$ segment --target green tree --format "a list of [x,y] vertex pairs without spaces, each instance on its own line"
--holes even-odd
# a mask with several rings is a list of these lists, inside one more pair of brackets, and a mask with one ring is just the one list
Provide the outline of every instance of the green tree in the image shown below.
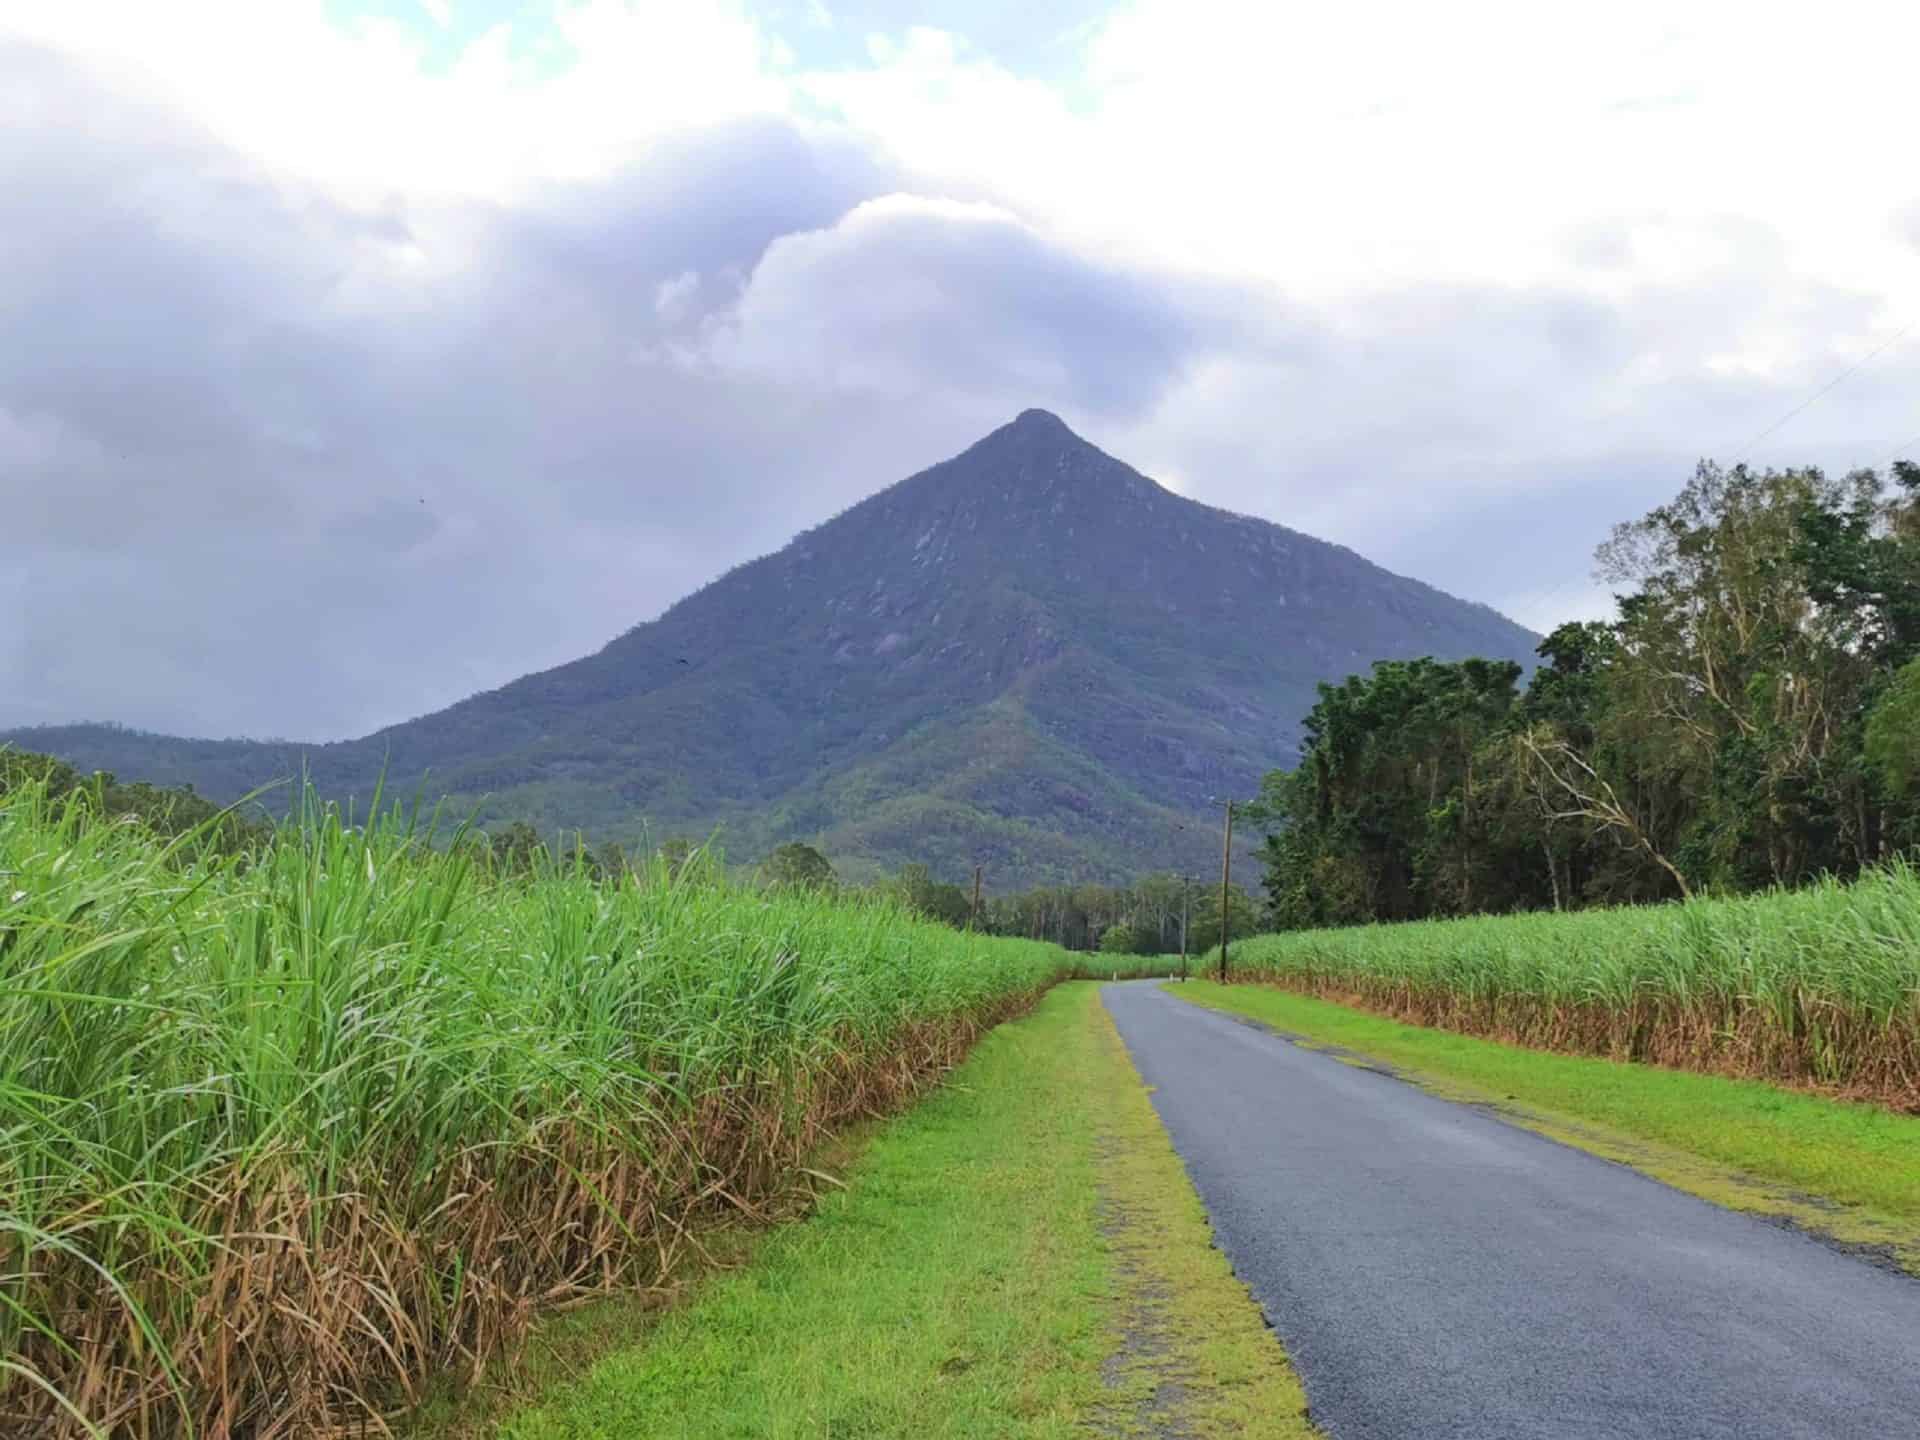
[[670,878],[677,880],[702,852],[698,841],[686,836],[670,836],[663,840],[656,850],[656,858],[666,866]]
[[1161,872],[1141,876],[1131,887],[1126,910],[1144,948],[1141,953],[1156,954],[1178,952],[1182,908],[1183,881],[1177,873]]
[[[1221,898],[1219,888],[1210,888],[1205,899],[1197,902],[1194,908],[1189,950],[1196,957],[1218,946],[1221,938]],[[1242,939],[1258,932],[1258,911],[1251,897],[1235,885],[1228,890],[1228,933],[1230,941]]]
[[1645,901],[1686,895],[1704,886],[1736,891],[1852,871],[1920,838],[1920,798],[1913,794],[1920,709],[1904,667],[1920,660],[1920,468],[1901,463],[1888,481],[1865,470],[1836,480],[1813,468],[1761,472],[1703,464],[1672,501],[1615,530],[1597,560],[1619,595],[1615,620],[1559,626],[1539,646],[1543,663],[1517,697],[1512,668],[1483,662],[1394,661],[1320,691],[1297,768],[1268,775],[1248,818],[1263,827],[1267,918],[1278,926],[1345,924],[1475,911]]
[[837,877],[831,864],[824,855],[812,846],[798,842],[790,842],[775,849],[761,865],[759,875],[761,883],[767,887],[815,890],[829,890],[835,887]]
[[1287,926],[1354,923],[1461,911],[1513,901],[1502,879],[1511,871],[1480,794],[1495,781],[1480,758],[1489,738],[1500,732],[1515,701],[1518,665],[1474,659],[1451,663],[1425,659],[1376,663],[1371,674],[1320,687],[1320,699],[1304,721],[1305,742],[1299,767],[1269,774],[1247,817],[1269,831],[1265,846],[1267,907],[1274,923]]
[[966,925],[971,907],[970,895],[958,885],[934,881],[927,865],[915,862],[904,865],[888,887],[899,900],[925,917],[958,927]]
[[630,867],[625,848],[618,840],[608,840],[603,842],[593,851],[588,863],[596,879],[610,883],[624,882]]
[[506,874],[528,874],[535,868],[538,858],[544,855],[544,846],[537,830],[525,820],[514,820],[499,830],[488,832],[489,849],[495,868]]
[[237,807],[220,807],[194,792],[192,785],[167,789],[140,782],[124,785],[110,772],[99,771],[84,775],[54,757],[0,745],[0,796],[25,783],[40,783],[52,799],[79,801],[105,817],[131,817],[156,835],[169,838],[186,836],[193,844],[231,855],[250,854],[271,838],[271,827],[243,816]]
[[1865,755],[1887,793],[1896,800],[1908,800],[1920,776],[1920,658],[1901,666],[1872,708],[1865,723]]
[[[1858,618],[1820,601],[1806,561],[1819,538],[1810,516],[1842,516],[1873,507],[1879,484],[1866,473],[1835,482],[1814,469],[1759,472],[1703,464],[1673,501],[1616,530],[1597,555],[1606,578],[1633,587],[1622,602],[1620,658],[1611,670],[1612,694],[1600,739],[1620,754],[1587,758],[1657,850],[1700,879],[1737,888],[1799,882],[1830,857],[1827,833],[1852,805],[1843,792],[1856,778],[1844,755],[1844,717],[1857,711],[1873,662],[1850,642]],[[1628,795],[1626,767],[1653,778],[1645,797],[1684,795],[1691,806],[1664,819]]]

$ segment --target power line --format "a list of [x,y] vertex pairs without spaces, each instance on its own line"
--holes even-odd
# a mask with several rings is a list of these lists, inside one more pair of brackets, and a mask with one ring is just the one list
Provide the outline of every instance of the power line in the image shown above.
[[1896,446],[1889,454],[1869,468],[1878,470],[1907,455],[1920,445],[1920,433]]
[[1917,322],[1911,322],[1860,360],[1853,364],[1764,429],[1734,452],[1736,460],[1744,460],[1756,445],[1776,432],[1911,333]]

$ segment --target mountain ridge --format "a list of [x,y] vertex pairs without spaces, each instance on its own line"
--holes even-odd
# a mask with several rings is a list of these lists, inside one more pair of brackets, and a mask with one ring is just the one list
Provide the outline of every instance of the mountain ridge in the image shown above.
[[1214,795],[1251,793],[1264,769],[1289,761],[1316,683],[1365,669],[1374,659],[1479,653],[1529,662],[1535,637],[1490,609],[1381,568],[1349,549],[1177,495],[1080,438],[1048,411],[1028,410],[963,451],[863,499],[772,552],[737,566],[591,653],[353,740],[325,743],[190,740],[96,726],[41,727],[0,736],[73,762],[229,800],[307,767],[325,792],[366,796],[382,773],[399,793],[449,794],[488,821],[512,817],[627,842],[720,824],[742,859],[794,838],[816,841],[855,875],[915,858],[952,871],[987,862],[1000,883],[1113,878],[1153,865],[1201,866],[1211,844],[1193,823]]

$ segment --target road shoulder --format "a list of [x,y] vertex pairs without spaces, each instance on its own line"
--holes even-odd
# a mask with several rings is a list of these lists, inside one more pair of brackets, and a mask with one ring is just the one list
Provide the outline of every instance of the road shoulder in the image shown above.
[[1099,1133],[1101,1217],[1113,1260],[1119,1342],[1108,1362],[1105,1377],[1116,1393],[1102,1413],[1101,1434],[1168,1440],[1188,1436],[1304,1437],[1314,1435],[1303,1390],[1252,1297],[1212,1238],[1211,1224],[1106,1008],[1100,1005],[1096,1022],[1104,1066],[1113,1077],[1101,1099]]
[[689,1298],[511,1414],[492,1432],[512,1440],[800,1436],[1029,1437],[1298,1437],[1311,1435],[1302,1391],[1258,1307],[1213,1244],[1205,1213],[1093,984],[1058,986],[1029,1017],[997,1028],[934,1095],[877,1130],[808,1219],[767,1232],[744,1265],[706,1278]]

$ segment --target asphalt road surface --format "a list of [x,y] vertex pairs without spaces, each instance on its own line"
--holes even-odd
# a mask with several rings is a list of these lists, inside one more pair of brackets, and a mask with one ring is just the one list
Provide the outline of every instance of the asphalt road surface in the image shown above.
[[1103,997],[1210,1212],[1220,1244],[1291,1352],[1316,1423],[1337,1440],[1559,1440],[1563,1437],[1680,1440],[1916,1440],[1920,1435],[1920,1282],[1833,1250],[1804,1235],[1714,1206],[1586,1153],[1174,998],[1154,982],[1108,985]]

